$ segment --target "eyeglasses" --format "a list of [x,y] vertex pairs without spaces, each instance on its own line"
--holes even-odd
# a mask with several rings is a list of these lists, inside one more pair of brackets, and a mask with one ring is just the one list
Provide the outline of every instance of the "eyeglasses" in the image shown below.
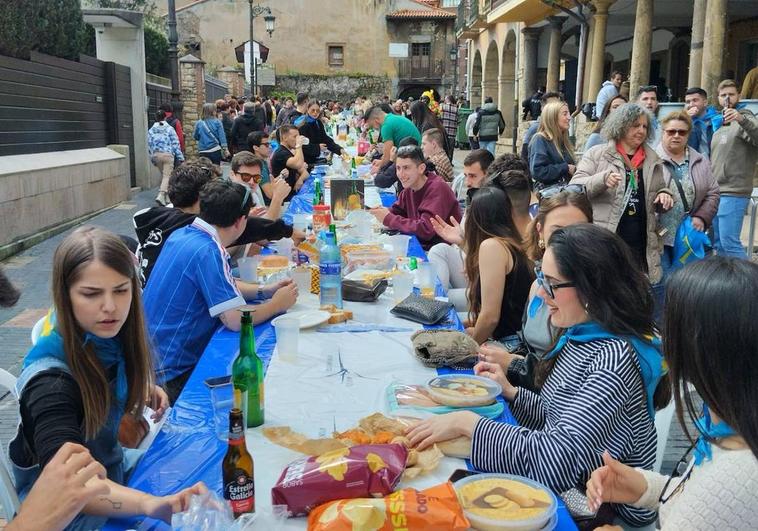
[[541,264],[535,266],[534,270],[538,286],[542,288],[546,293],[550,299],[555,299],[555,290],[558,289],[568,287],[574,287],[574,282],[550,283],[545,277],[543,271],[542,273]]
[[[664,486],[659,497],[659,503],[664,504],[673,496],[680,492],[691,474],[694,464],[689,457],[696,445],[692,444],[676,464],[672,472]],[[674,481],[678,482],[673,489],[669,488]]]
[[678,136],[685,137],[689,134],[689,130],[675,129],[667,129],[663,131],[669,136]]
[[539,201],[555,196],[563,192],[570,193],[585,194],[585,186],[580,184],[560,184],[558,185],[554,185],[543,189],[537,192],[537,196]]
[[252,180],[257,184],[262,180],[262,176],[260,173],[254,174],[249,173],[245,172],[235,172],[244,182],[248,183]]

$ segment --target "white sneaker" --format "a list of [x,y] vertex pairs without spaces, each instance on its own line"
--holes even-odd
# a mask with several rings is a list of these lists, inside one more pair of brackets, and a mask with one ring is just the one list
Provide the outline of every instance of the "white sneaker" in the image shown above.
[[161,190],[155,200],[158,203],[162,206],[166,206],[169,202],[169,200],[166,192],[162,191]]

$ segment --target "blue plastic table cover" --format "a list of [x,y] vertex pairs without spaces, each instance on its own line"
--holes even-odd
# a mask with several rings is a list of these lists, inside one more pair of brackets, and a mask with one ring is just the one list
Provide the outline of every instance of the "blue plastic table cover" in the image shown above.
[[[225,375],[239,348],[239,333],[220,327],[211,339],[191,376],[170,412],[164,425],[130,477],[127,486],[158,496],[168,495],[202,481],[220,496],[222,491],[220,464],[227,449],[227,443],[216,437],[210,391],[204,383],[206,379]],[[254,326],[257,353],[267,371],[275,345],[275,332],[272,323],[268,321]],[[168,524],[148,518],[141,517],[125,519],[110,519],[104,530],[136,529],[143,531],[163,531],[171,528]],[[305,182],[297,195],[293,197],[286,215],[294,213],[312,210],[313,176]],[[576,530],[575,526],[564,504],[559,500],[558,518],[556,530]],[[442,323],[425,328],[443,328],[464,330],[458,315],[452,307],[448,316]],[[408,256],[425,259],[426,255],[415,235],[409,241]],[[498,421],[512,424],[516,423],[506,403],[504,411]],[[473,373],[473,371],[458,371],[448,368],[440,368],[438,374],[447,374],[455,372]],[[391,205],[395,195],[383,193],[382,202],[388,201]],[[435,295],[444,296],[445,292],[438,280]],[[468,460],[468,469],[474,469]]]

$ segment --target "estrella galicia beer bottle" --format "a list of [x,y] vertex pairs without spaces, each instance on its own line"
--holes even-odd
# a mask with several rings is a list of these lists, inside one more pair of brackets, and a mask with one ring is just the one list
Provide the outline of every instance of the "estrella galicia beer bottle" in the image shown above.
[[235,518],[239,518],[242,514],[255,512],[254,462],[246,447],[245,441],[243,416],[241,409],[233,408],[230,412],[230,426],[227,452],[222,463],[223,487],[224,499],[228,500]]
[[246,419],[248,428],[256,427],[262,425],[264,421],[264,401],[263,366],[255,351],[255,340],[252,319],[250,311],[243,311],[241,320],[240,343],[239,353],[232,366],[232,382],[235,391],[241,391],[234,396],[247,394],[247,405],[234,403],[234,407],[246,408]]

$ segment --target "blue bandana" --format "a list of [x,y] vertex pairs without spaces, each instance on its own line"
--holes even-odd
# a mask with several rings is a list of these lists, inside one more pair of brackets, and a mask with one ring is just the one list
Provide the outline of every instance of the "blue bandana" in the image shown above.
[[717,424],[713,423],[708,406],[704,403],[703,410],[703,417],[695,421],[695,425],[701,434],[695,445],[695,465],[700,466],[705,459],[709,461],[712,459],[711,440],[723,438],[736,435],[732,428],[722,421]]
[[[724,121],[722,113],[716,112],[716,114],[711,116],[711,122],[712,128],[714,133],[723,126]],[[747,104],[745,102],[741,102],[734,106],[735,110],[740,110],[746,107]]]
[[[104,369],[108,368],[115,364],[117,365],[115,393],[116,405],[119,412],[124,412],[128,395],[128,387],[125,366],[125,359],[121,342],[117,337],[106,339],[101,338],[86,332],[83,345],[92,344],[96,354]],[[47,315],[44,322],[42,332],[37,342],[24,359],[22,369],[24,369],[33,363],[44,358],[55,358],[67,364],[62,337],[57,331],[55,315],[51,310]]]
[[599,325],[593,322],[579,324],[566,329],[564,333],[559,339],[553,350],[547,354],[544,359],[549,359],[557,355],[565,346],[569,340],[576,342],[583,343],[601,339],[619,338],[628,341],[637,355],[637,359],[640,367],[643,384],[646,393],[647,409],[651,418],[655,418],[655,411],[653,403],[653,395],[660,379],[667,371],[661,352],[661,342],[659,338],[653,337],[648,340],[642,340],[636,337],[620,337],[605,330]]

